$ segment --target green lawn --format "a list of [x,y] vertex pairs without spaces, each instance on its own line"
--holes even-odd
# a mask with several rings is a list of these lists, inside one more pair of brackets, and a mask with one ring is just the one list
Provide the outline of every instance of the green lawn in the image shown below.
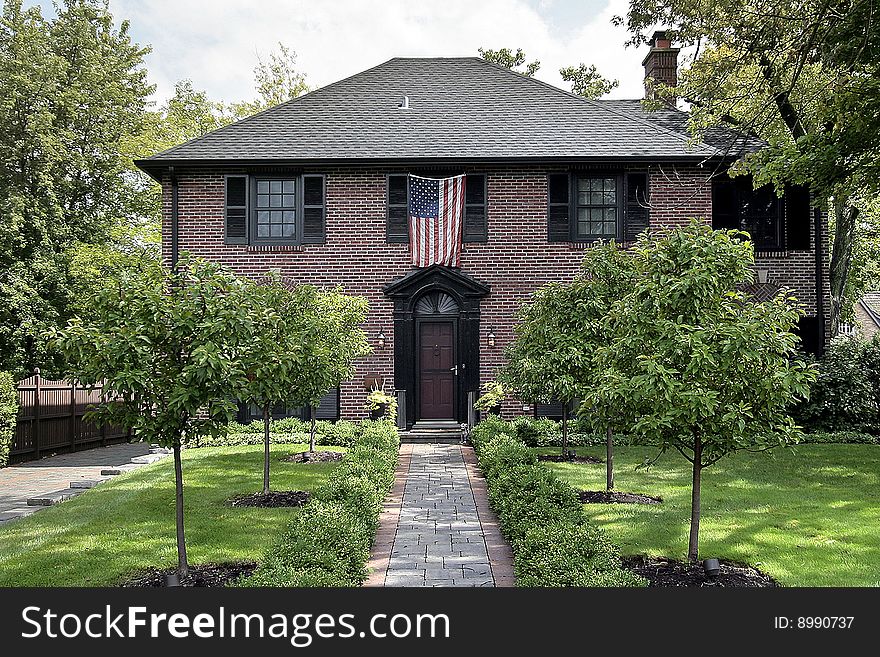
[[[880,445],[800,445],[793,451],[781,448],[766,454],[741,453],[725,459],[703,471],[700,556],[715,556],[755,565],[787,586],[880,586]],[[662,505],[583,505],[587,514],[606,529],[625,554],[645,554],[685,559],[690,508],[690,464],[676,453],[668,453],[647,471],[634,468],[654,451],[643,447],[617,448],[615,455],[615,489],[662,496]],[[576,488],[595,490],[604,489],[605,465],[547,464]],[[585,448],[578,452],[604,458],[604,448]]]
[[[133,572],[150,566],[163,567],[176,565],[173,462],[170,458],[119,477],[60,505],[0,527],[0,586],[72,586],[113,585]],[[262,445],[186,450],[183,459],[188,557],[194,563],[258,559],[297,509],[232,508],[224,502],[233,495],[260,491],[262,483]],[[305,445],[273,445],[271,478],[273,490],[312,490],[322,484],[335,465],[326,463],[296,464],[278,460],[286,454],[307,449]]]

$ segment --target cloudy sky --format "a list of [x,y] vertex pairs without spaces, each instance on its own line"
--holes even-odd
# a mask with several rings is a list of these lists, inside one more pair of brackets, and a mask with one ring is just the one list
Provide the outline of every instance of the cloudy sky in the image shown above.
[[[558,74],[559,67],[581,63],[595,64],[606,77],[619,79],[621,85],[609,96],[613,98],[641,98],[644,49],[624,48],[627,32],[610,24],[612,16],[626,13],[627,0],[127,0],[111,0],[110,7],[117,20],[129,19],[135,40],[153,46],[147,62],[158,101],[170,96],[175,81],[187,78],[217,100],[231,101],[253,98],[253,69],[259,55],[268,55],[280,41],[298,53],[298,68],[305,73],[310,86],[323,86],[397,56],[476,56],[478,47],[522,47],[530,58],[543,63],[537,77],[567,89]],[[52,0],[31,0],[50,11]]]

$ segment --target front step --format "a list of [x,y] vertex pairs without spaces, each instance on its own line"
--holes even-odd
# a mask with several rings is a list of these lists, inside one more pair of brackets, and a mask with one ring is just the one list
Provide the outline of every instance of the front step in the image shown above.
[[461,430],[424,430],[419,430],[403,431],[399,433],[401,443],[438,444],[458,444],[462,442],[463,435]]

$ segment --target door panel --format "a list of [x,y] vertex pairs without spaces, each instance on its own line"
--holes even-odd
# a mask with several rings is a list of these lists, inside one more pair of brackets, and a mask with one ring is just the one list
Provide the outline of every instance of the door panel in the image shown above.
[[454,406],[456,384],[456,377],[451,369],[457,364],[454,345],[454,328],[452,322],[421,322],[419,326],[419,394],[420,402],[419,415],[421,419],[455,419]]

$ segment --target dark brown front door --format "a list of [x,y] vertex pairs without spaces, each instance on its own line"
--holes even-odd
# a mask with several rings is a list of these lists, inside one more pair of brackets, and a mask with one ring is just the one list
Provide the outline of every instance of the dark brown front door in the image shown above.
[[456,365],[453,322],[420,322],[419,327],[419,419],[454,419],[455,382],[455,374],[452,369]]

